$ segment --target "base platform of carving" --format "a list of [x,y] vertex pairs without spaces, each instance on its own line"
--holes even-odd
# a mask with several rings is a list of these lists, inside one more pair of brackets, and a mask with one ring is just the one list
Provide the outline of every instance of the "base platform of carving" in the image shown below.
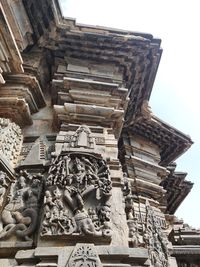
[[97,245],[104,244],[104,245],[109,244],[110,244],[111,240],[111,236],[96,236],[90,235],[92,236],[87,236],[83,235],[83,236],[78,233],[75,233],[71,235],[61,235],[63,234],[57,235],[44,235],[40,237],[40,240],[41,244],[44,243],[48,242],[53,242],[55,246],[55,243],[58,243],[58,245],[62,242],[73,245],[77,243],[77,242],[84,243],[89,243],[91,242]]
[[20,248],[22,250],[29,249],[33,248],[34,242],[32,241],[16,241],[12,240],[14,241],[1,241],[0,244],[0,258],[7,257],[14,257],[18,250],[19,252]]

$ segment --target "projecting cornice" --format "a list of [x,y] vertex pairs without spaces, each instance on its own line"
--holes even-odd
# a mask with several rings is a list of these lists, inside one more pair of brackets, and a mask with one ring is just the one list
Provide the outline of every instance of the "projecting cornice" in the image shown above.
[[[58,0],[51,0],[48,4],[44,3],[40,6],[30,5],[29,1],[24,1],[25,7],[33,27],[35,36],[38,38],[38,46],[42,48],[50,50],[55,60],[55,68],[57,68],[57,61],[63,61],[62,65],[66,67],[70,64],[67,59],[76,60],[93,64],[94,62],[99,66],[107,66],[103,69],[106,70],[109,65],[115,66],[114,74],[107,78],[108,82],[118,83],[120,87],[126,87],[129,91],[129,96],[130,100],[125,117],[127,123],[131,122],[135,117],[141,106],[144,100],[149,100],[160,59],[162,52],[160,46],[161,40],[154,38],[151,34],[134,32],[90,25],[78,24],[75,20],[63,17],[61,11]],[[44,16],[49,21],[45,26]],[[99,78],[95,77],[93,79],[102,80],[99,74]],[[83,75],[83,70],[80,70],[80,75]],[[35,10],[31,13],[31,8]],[[46,14],[42,17],[40,14]]]
[[171,172],[169,174],[161,183],[161,184],[166,191],[166,209],[165,213],[170,214],[174,214],[183,201],[189,193],[193,187],[193,183],[189,181],[186,180],[187,173],[183,172],[177,172],[175,171],[176,165],[177,164],[173,163],[168,166],[167,170]]
[[163,166],[167,166],[169,163],[174,161],[186,151],[189,149],[193,142],[189,136],[176,129],[153,115],[147,116],[141,115],[135,122],[128,126],[124,128],[123,133],[128,133],[131,135],[138,135],[148,140],[154,144],[157,145],[160,150],[161,159],[160,164]]
[[4,74],[17,73],[23,73],[24,71],[22,65],[22,60],[21,55],[18,48],[12,32],[8,21],[4,11],[1,2],[0,5],[0,55],[0,84],[5,82],[4,78]]

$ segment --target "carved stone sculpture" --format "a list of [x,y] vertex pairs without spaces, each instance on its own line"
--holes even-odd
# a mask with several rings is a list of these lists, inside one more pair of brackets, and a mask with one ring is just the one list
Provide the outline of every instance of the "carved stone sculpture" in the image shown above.
[[33,175],[28,174],[26,171],[21,170],[17,176],[16,182],[13,184],[5,206],[2,211],[0,221],[1,228],[0,235],[0,240],[4,239],[4,240],[14,235],[17,239],[22,240],[32,240],[31,237],[35,230],[36,230],[38,218],[39,201],[41,200],[41,196],[43,184],[43,177],[41,174]]
[[6,190],[8,186],[7,181],[6,183],[7,176],[5,172],[0,171],[0,209],[1,209],[4,199],[4,198],[6,191]]
[[157,219],[153,209],[149,204],[147,201],[146,206],[146,228],[145,235],[144,235],[147,247],[149,251],[149,255],[152,266],[161,267],[167,267],[168,265],[168,261],[169,253],[167,245],[168,245],[168,240],[166,235],[159,225],[157,221]]
[[76,131],[74,135],[70,136],[69,135],[65,136],[65,143],[64,147],[67,148],[84,148],[89,149],[94,148],[95,144],[95,141],[88,126],[84,125],[81,125]]
[[0,136],[1,134],[0,143],[0,152],[7,161],[13,164],[15,164],[17,160],[18,155],[19,155],[22,143],[22,135],[20,127],[14,123],[13,123],[8,119],[0,118]]
[[123,178],[124,182],[123,187],[123,191],[125,199],[125,210],[127,221],[128,226],[129,230],[129,243],[131,247],[135,247],[144,246],[144,242],[142,234],[143,234],[142,231],[143,226],[142,225],[142,221],[138,222],[138,218],[136,216],[134,206],[134,196],[132,195],[130,186],[127,175],[126,173],[123,173]]
[[53,158],[49,170],[49,174],[46,181],[46,188],[44,202],[44,219],[42,225],[42,236],[53,235],[58,235],[62,234],[67,235],[86,235],[110,237],[111,233],[110,224],[110,208],[109,199],[111,195],[111,182],[108,168],[105,161],[92,155],[81,153],[66,153]]
[[102,265],[98,256],[95,250],[94,245],[90,244],[77,244],[71,255],[68,263],[66,267],[76,267],[80,266],[95,267],[101,267]]

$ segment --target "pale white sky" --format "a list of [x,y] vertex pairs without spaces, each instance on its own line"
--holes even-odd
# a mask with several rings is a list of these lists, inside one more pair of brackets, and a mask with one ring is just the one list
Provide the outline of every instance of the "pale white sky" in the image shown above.
[[186,171],[188,174],[187,179],[195,183],[191,192],[178,210],[176,215],[191,225],[198,228],[200,227],[200,210],[198,206],[200,199],[200,176],[198,168],[200,164],[200,105],[199,101],[200,93],[200,72],[199,68],[200,60],[200,38],[199,29],[200,21],[199,8],[200,0],[170,0],[166,1],[162,0],[103,0],[99,1],[95,0],[60,0],[64,16],[76,18],[78,22],[88,24],[112,27],[122,29],[150,33],[162,39],[162,47],[164,50],[154,86],[151,98],[150,104],[155,115],[159,117],[185,133],[190,135],[195,143],[177,162],[177,171]]

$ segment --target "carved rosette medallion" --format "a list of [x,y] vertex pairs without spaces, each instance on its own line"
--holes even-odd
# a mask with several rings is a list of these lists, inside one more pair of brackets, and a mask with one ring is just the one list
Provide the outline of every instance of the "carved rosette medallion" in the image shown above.
[[16,177],[16,181],[12,184],[0,216],[0,240],[12,240],[27,241],[32,241],[32,237],[37,227],[38,222],[39,204],[41,200],[42,191],[44,182],[41,174],[32,175],[24,170],[20,170]]
[[102,159],[90,154],[73,152],[70,153],[64,152],[60,155],[53,158],[49,170],[48,176],[46,180],[46,188],[44,202],[44,218],[42,224],[41,236],[63,235],[80,236],[101,236],[109,238],[111,236],[110,221],[110,206],[109,201],[111,194],[111,182],[108,168],[106,162]]
[[72,253],[68,263],[66,267],[80,267],[78,266],[87,267],[101,267],[102,265],[98,256],[94,248],[94,245],[90,244],[77,244],[75,248]]

